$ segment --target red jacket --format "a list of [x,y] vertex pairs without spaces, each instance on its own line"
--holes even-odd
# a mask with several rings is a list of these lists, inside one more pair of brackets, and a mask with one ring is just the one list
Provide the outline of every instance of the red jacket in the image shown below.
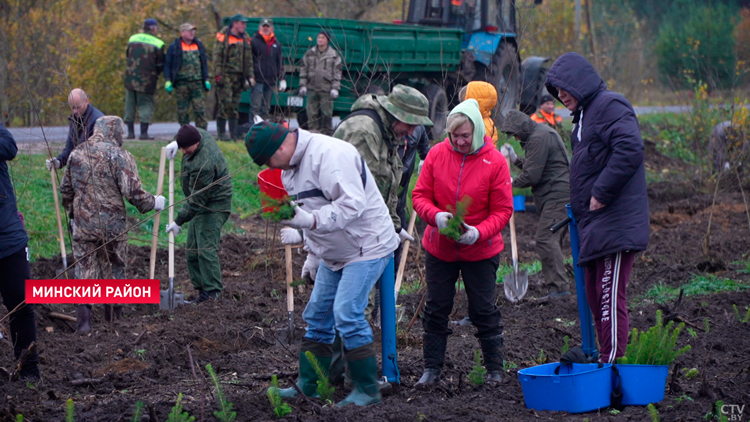
[[[432,148],[426,160],[412,195],[413,206],[417,213],[428,225],[423,236],[422,243],[428,252],[439,259],[447,262],[484,260],[500,253],[504,247],[501,231],[508,223],[513,211],[512,187],[509,170],[504,157],[493,145],[491,138],[485,136],[485,145],[474,154],[464,155],[455,151],[448,139]],[[439,233],[434,219],[438,212],[448,211],[447,204],[455,207],[460,199],[467,195],[473,199],[465,217],[465,223],[476,227],[481,235],[474,245],[462,245]]]

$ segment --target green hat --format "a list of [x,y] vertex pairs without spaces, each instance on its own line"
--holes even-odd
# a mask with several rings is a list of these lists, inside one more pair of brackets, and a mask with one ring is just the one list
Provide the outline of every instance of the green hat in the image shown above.
[[378,102],[391,114],[400,121],[407,124],[432,126],[433,122],[429,118],[429,103],[426,97],[420,92],[414,88],[399,84],[394,87],[391,93],[387,96],[382,95],[377,97]]
[[230,24],[239,21],[244,21],[246,22],[247,20],[244,16],[240,14],[236,14],[230,18]]
[[261,166],[267,163],[270,158],[277,150],[283,142],[290,130],[284,126],[266,121],[263,121],[252,126],[246,136],[245,143],[246,148],[250,156],[257,165]]

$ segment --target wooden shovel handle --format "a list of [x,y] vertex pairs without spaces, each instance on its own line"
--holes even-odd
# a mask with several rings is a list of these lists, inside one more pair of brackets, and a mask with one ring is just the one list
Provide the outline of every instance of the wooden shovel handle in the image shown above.
[[58,194],[58,190],[56,178],[56,172],[53,167],[50,171],[51,177],[54,202],[57,220],[58,232],[61,254],[63,262],[66,262],[67,258],[65,242],[61,216],[60,206]]
[[[154,280],[155,272],[155,264],[158,241],[160,217],[161,212],[157,212],[154,217],[150,258],[149,273],[149,278]],[[157,182],[156,196],[161,195],[163,191],[163,184],[166,160],[166,148],[162,147],[161,150],[160,161]]]
[[[516,235],[515,220],[515,210],[513,210],[509,221],[510,230],[511,238],[512,259],[515,267],[515,263],[517,263],[518,259],[518,255]],[[509,173],[510,171],[511,165],[509,157],[506,157],[506,164],[507,162]],[[511,194],[511,199],[513,199],[512,192]]]
[[[397,273],[396,275],[394,291],[397,299],[400,289],[402,282],[409,249],[411,241],[405,240],[403,243],[402,251],[399,264]],[[414,236],[413,235],[417,214],[412,208],[410,219],[408,226],[407,232],[410,236]]]

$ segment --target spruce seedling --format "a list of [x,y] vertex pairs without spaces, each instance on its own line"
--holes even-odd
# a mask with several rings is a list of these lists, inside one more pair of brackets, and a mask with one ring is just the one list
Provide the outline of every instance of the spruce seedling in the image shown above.
[[666,326],[663,323],[662,311],[656,311],[656,324],[646,332],[640,332],[635,328],[631,331],[630,340],[624,357],[618,359],[618,363],[638,364],[649,365],[666,365],[670,364],[678,357],[690,350],[692,346],[688,345],[680,349],[676,349],[677,338],[686,325],[681,322],[675,329],[674,321],[670,321]]
[[182,397],[182,393],[179,393],[176,402],[175,406],[172,407],[171,411],[168,416],[167,422],[194,422],[195,418],[191,416],[186,412],[183,412],[183,407],[181,403]]
[[135,405],[135,409],[132,421],[135,422],[140,422],[142,418],[144,403],[141,401],[137,401]]
[[206,367],[206,368],[210,378],[216,390],[217,399],[221,410],[217,411],[214,411],[213,415],[223,422],[233,422],[236,418],[236,412],[232,411],[233,403],[226,401],[220,382],[210,363]]
[[277,222],[284,220],[292,219],[294,216],[294,207],[291,203],[290,197],[287,197],[280,199],[273,198],[261,192],[261,197],[265,208],[269,210],[268,212],[263,211],[262,217],[269,219],[272,221]]
[[710,323],[708,318],[704,318],[703,321],[704,325],[704,329],[705,333],[708,333],[710,330]]
[[649,413],[652,422],[658,422],[660,421],[660,417],[657,410],[652,402],[647,406]]
[[16,422],[24,422],[24,418],[22,414],[18,414],[16,417]]
[[66,413],[65,422],[75,422],[74,403],[72,399],[68,399],[66,403]]
[[466,213],[472,202],[472,198],[468,196],[464,196],[457,204],[455,208],[451,205],[447,205],[447,210],[453,214],[453,218],[450,219],[446,227],[439,230],[439,233],[444,235],[449,238],[453,239],[456,242],[461,235],[463,229],[462,225]]
[[273,412],[277,418],[283,417],[291,413],[292,409],[287,403],[283,402],[279,394],[279,389],[278,380],[276,375],[272,375],[270,387],[267,391],[267,395],[273,408]]
[[311,351],[306,351],[305,356],[313,368],[317,376],[317,386],[316,391],[322,399],[327,402],[332,402],[332,396],[335,388],[330,385],[330,382],[318,360],[312,353]]
[[750,321],[750,307],[746,307],[746,312],[744,316],[745,317],[742,317],[738,308],[736,304],[733,304],[733,309],[737,318],[740,323],[744,324]]
[[476,350],[474,360],[475,364],[473,367],[471,372],[467,375],[467,379],[474,385],[483,385],[485,382],[486,369],[483,367],[481,359],[481,354],[479,350]]
[[570,340],[569,336],[565,335],[563,339],[564,344],[561,350],[561,355],[563,355],[569,351],[570,350],[570,346],[569,341]]

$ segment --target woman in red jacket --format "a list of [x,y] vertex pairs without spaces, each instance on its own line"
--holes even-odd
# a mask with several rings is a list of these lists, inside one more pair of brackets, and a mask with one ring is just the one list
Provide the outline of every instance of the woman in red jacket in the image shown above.
[[[455,294],[456,281],[461,272],[468,299],[469,317],[477,332],[483,353],[488,382],[502,382],[502,356],[503,334],[500,310],[494,305],[496,278],[500,253],[504,248],[501,233],[513,213],[511,177],[505,159],[485,134],[485,129],[478,103],[472,99],[463,102],[453,109],[447,120],[448,139],[432,148],[417,182],[412,198],[415,211],[428,225],[422,240],[426,253],[427,302],[425,306],[423,347],[425,372],[417,384],[418,388],[432,387],[440,378],[448,337],[452,332],[448,324]],[[464,218],[463,234],[455,241],[439,233],[454,216],[449,210],[455,210],[459,201],[472,198]]]

